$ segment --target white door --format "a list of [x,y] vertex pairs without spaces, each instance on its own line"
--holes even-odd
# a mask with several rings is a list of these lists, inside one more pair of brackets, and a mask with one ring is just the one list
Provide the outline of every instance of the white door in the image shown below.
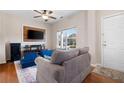
[[103,33],[102,31],[103,39],[102,43],[103,49],[103,64],[106,68],[107,67],[121,71],[123,71],[124,73],[124,14],[117,14],[119,15],[110,16],[112,17],[107,17],[103,19],[103,29],[102,27]]

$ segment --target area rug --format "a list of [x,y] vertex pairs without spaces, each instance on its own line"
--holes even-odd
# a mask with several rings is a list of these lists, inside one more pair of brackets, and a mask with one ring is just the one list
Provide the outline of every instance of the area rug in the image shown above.
[[14,63],[15,65],[17,76],[20,83],[36,83],[36,70],[37,72],[36,66],[34,66],[22,69],[20,63],[20,61],[15,61]]
[[94,70],[92,71],[103,76],[108,77],[115,80],[118,80],[124,83],[124,72],[123,72],[113,69],[110,68],[99,66],[100,65],[96,66]]

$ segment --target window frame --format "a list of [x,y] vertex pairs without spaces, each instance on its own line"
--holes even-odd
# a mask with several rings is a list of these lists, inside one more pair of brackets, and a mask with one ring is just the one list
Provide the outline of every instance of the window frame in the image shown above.
[[[63,29],[56,32],[57,41],[55,42],[57,42],[56,46],[58,49],[67,50],[69,49],[67,49],[67,45],[66,44],[66,48],[63,48],[60,44],[60,48],[59,46],[58,35],[59,32],[62,34],[65,30],[74,29],[76,30],[76,49],[77,47],[77,39],[78,31],[77,27],[70,27],[72,28]],[[63,45],[62,42],[61,44]],[[70,49],[71,49],[71,48],[70,47]],[[72,47],[72,49],[73,49],[73,48]]]

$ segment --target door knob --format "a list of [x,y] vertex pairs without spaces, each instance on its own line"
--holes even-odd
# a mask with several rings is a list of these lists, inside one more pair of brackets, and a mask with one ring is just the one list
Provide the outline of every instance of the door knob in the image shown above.
[[103,46],[108,46],[105,44],[103,44]]

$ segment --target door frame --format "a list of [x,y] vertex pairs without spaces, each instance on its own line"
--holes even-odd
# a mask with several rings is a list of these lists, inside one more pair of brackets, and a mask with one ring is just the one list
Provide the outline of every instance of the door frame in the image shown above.
[[104,68],[104,48],[103,44],[104,38],[104,28],[103,30],[104,23],[104,19],[105,19],[116,16],[120,15],[124,15],[124,12],[116,12],[118,13],[114,13],[106,16],[101,17],[101,25],[100,38],[102,40],[100,40],[101,54],[101,64]]

